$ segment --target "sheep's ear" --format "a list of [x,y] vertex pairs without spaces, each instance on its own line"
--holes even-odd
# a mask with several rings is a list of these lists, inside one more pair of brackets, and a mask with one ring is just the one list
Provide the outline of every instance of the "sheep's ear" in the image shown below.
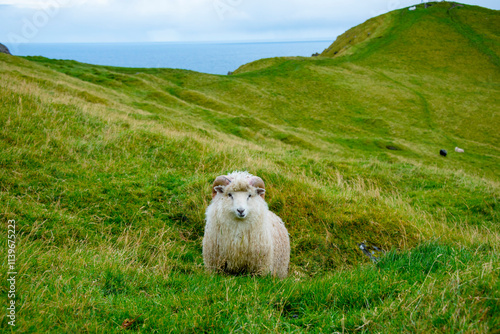
[[214,198],[218,192],[219,193],[222,194],[224,190],[224,186],[216,186],[212,189],[214,190],[212,194],[212,198]]
[[263,198],[264,200],[265,196],[265,189],[261,188],[256,188],[256,190],[257,194]]

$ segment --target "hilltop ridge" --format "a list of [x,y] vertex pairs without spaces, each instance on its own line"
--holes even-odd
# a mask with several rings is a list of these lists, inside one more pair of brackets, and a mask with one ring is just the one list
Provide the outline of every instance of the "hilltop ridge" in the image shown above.
[[411,62],[416,66],[438,69],[442,67],[447,67],[468,71],[466,64],[474,65],[469,73],[474,74],[479,66],[486,70],[498,71],[499,63],[499,47],[500,41],[498,35],[500,30],[499,11],[452,2],[431,2],[414,6],[416,10],[402,9],[371,19],[339,36],[335,42],[320,55],[332,57],[357,54],[353,57],[359,61],[363,60],[368,64],[374,64],[389,61],[392,66],[402,66],[401,61]]

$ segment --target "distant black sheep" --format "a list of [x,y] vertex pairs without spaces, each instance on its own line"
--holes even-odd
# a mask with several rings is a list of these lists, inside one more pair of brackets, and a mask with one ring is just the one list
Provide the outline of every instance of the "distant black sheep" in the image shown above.
[[447,151],[443,149],[440,150],[440,155],[446,157],[447,155]]

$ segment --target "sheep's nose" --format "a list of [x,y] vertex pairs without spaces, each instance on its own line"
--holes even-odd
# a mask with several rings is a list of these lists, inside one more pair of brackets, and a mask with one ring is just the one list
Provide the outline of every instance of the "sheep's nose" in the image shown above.
[[237,209],[237,211],[240,215],[244,215],[243,214],[245,210],[243,209]]

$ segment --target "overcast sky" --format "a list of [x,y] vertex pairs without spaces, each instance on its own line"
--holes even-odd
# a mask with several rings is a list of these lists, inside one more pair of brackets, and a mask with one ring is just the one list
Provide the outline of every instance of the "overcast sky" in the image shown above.
[[[359,0],[351,1],[329,0],[122,0],[0,0],[0,43],[13,44],[17,43],[60,42],[174,42],[219,41],[229,42],[262,41],[333,40],[344,31],[372,17],[395,9],[410,6],[421,0]],[[500,0],[471,0],[467,3],[500,10]]]

